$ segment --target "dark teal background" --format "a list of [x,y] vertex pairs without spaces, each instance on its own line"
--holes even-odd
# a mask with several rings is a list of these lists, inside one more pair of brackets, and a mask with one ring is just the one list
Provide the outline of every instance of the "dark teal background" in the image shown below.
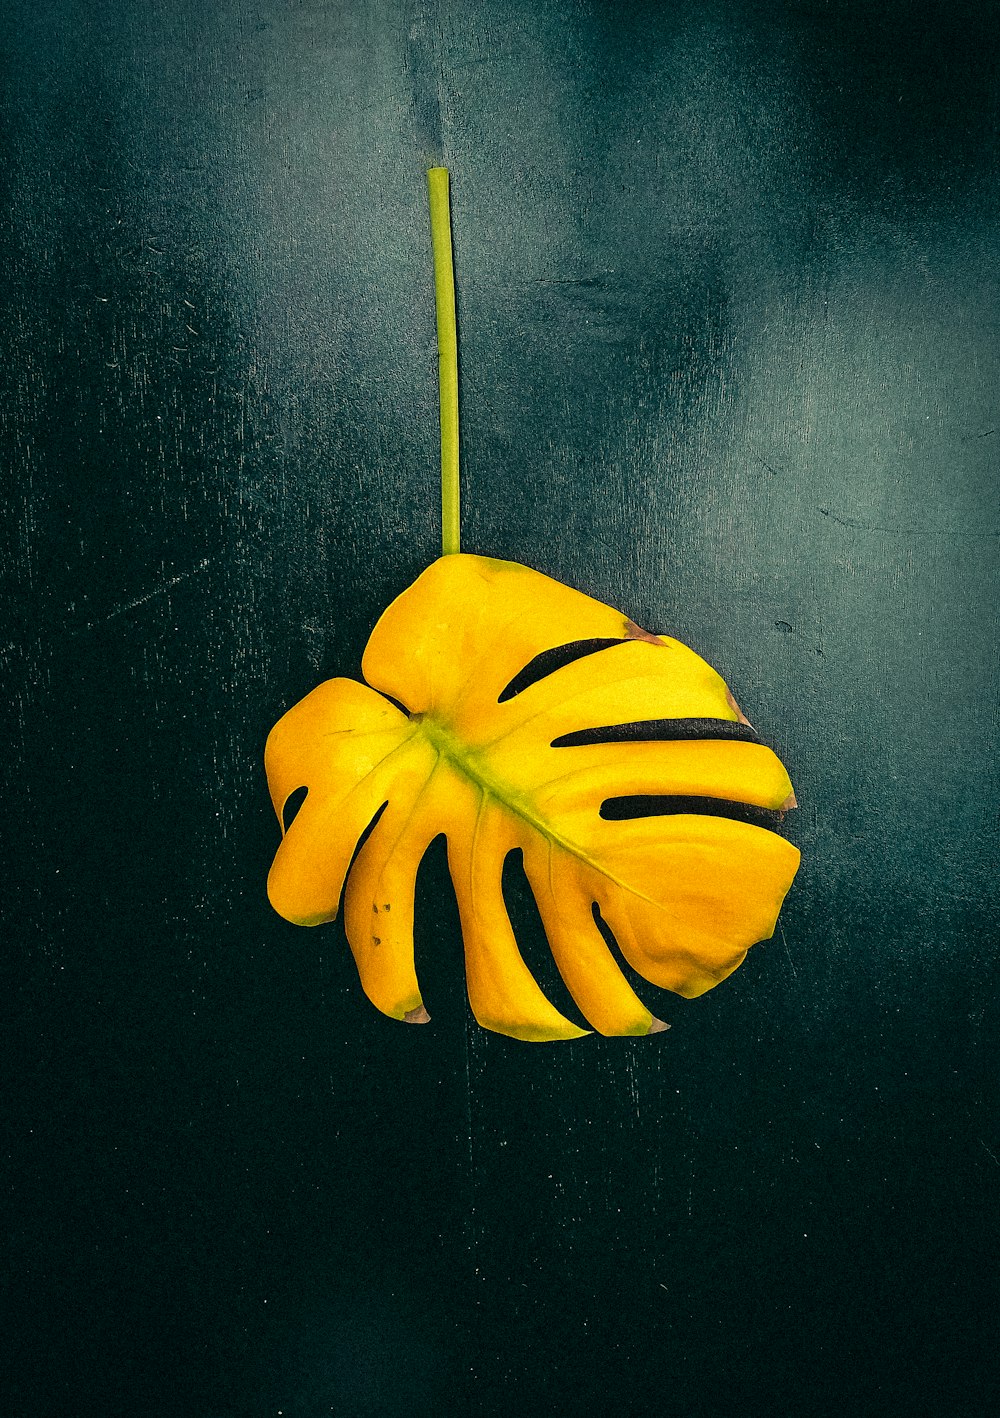
[[[3,252],[4,680],[7,1197],[11,1204],[5,1412],[14,1418],[621,1414],[979,1416],[997,1408],[998,1059],[996,937],[997,10],[986,1],[742,0],[656,4],[285,0],[14,0],[2,22],[5,127]],[[340,926],[298,931],[269,911],[263,884],[277,836],[260,763],[268,727],[321,677],[356,673],[373,620],[438,551],[436,361],[424,167],[452,168],[462,367],[465,549],[528,562],[691,644],[724,673],[753,722],[788,762],[802,807],[789,821],[804,861],[776,935],[718,990],[693,1003],[645,992],[673,1029],[660,1037],[530,1047],[483,1033],[468,1021],[455,906],[437,846],[419,880],[417,948],[432,1025],[406,1029],[376,1014],[361,994]],[[514,876],[510,893],[528,958],[549,971],[530,900]]]

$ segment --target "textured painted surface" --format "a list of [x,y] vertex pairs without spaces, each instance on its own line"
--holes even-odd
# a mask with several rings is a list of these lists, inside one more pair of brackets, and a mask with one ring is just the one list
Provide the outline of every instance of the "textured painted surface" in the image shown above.
[[[997,268],[996,17],[989,4],[597,3],[54,3],[6,9],[2,442],[7,475],[3,663],[9,703],[5,925],[13,1327],[7,1412],[174,1415],[578,1412],[979,1414],[996,1406],[997,1036],[995,990]],[[421,1031],[386,1022],[361,997],[339,925],[304,934],[273,916],[262,891],[276,836],[259,760],[267,727],[322,676],[352,673],[377,614],[437,553],[436,359],[423,171],[433,161],[452,168],[462,360],[467,550],[525,561],[692,645],[719,669],[796,781],[802,867],[778,937],[701,1001],[648,1000],[674,1027],[665,1036],[536,1050],[466,1030],[459,931],[440,852],[418,883],[418,957],[435,1019]],[[509,883],[518,932],[556,999],[525,887]]]

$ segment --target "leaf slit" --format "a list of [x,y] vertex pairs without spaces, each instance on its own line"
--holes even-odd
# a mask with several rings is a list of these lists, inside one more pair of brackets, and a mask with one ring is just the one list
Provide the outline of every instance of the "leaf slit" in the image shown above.
[[634,742],[704,741],[715,740],[760,743],[759,736],[749,724],[731,720],[707,718],[675,718],[640,721],[603,726],[568,733],[553,739],[551,746],[556,748]]
[[780,834],[785,812],[717,797],[688,795],[630,795],[608,798],[601,804],[600,817],[605,820],[622,821],[673,815],[691,815],[720,817],[742,822]]
[[344,878],[345,883],[349,881],[350,875],[357,858],[374,830],[388,805],[388,800],[381,804],[360,836],[354,850]]
[[308,792],[308,787],[304,785],[293,790],[286,798],[282,806],[281,815],[282,833],[287,833],[304,802]]
[[379,691],[386,700],[408,718],[412,718],[410,712],[404,703],[390,695],[384,691]]
[[577,1027],[589,1031],[592,1027],[576,1003],[559,970],[547,940],[537,902],[524,869],[522,849],[514,848],[505,855],[502,870],[502,894],[520,956],[547,1000],[556,1010]]
[[621,638],[595,638],[576,641],[544,651],[536,656],[515,675],[500,694],[497,703],[504,703],[539,681],[577,660],[627,642]]
[[655,991],[661,1000],[666,997],[666,992],[652,984],[633,967],[624,955],[614,933],[602,914],[598,903],[593,901],[591,909],[595,924],[610,952],[616,965],[630,986],[645,1006],[656,1018],[661,1007],[655,996],[652,1002],[645,997]]

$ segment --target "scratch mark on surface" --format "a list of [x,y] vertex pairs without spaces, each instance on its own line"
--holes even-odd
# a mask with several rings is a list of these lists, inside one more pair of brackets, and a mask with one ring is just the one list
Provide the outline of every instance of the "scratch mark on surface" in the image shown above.
[[573,277],[537,277],[530,283],[535,285],[556,286],[592,287],[602,284],[608,277],[616,274],[615,270],[611,268],[588,275]]
[[984,1140],[980,1138],[979,1140],[981,1145],[997,1166],[1000,1167],[1000,1161],[997,1157],[986,1144]]
[[793,975],[796,979],[798,978],[793,959],[789,949],[781,921],[779,920],[778,925],[783,945],[791,967]]
[[[827,508],[819,507],[821,514],[840,525],[849,528],[905,536],[956,537],[959,533],[947,529],[933,528],[893,527],[840,517]],[[1000,531],[965,531],[961,534],[963,538],[974,537],[992,539],[1000,538]]]
[[203,572],[210,564],[210,558],[205,558],[189,571],[179,574],[135,599],[115,608],[100,620],[88,623],[87,628],[94,629],[97,625],[106,623],[160,596],[179,584]]

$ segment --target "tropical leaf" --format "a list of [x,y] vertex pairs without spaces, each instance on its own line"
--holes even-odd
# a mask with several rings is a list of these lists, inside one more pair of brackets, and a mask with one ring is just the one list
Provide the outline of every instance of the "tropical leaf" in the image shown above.
[[364,990],[379,1010],[416,1023],[427,1019],[414,967],[413,922],[415,873],[429,843],[443,832],[461,919],[471,1008],[481,1026],[528,1041],[570,1038],[584,1033],[547,1000],[519,953],[502,895],[501,874],[506,855],[519,848],[556,964],[582,1015],[603,1034],[647,1034],[663,1027],[633,992],[597,919],[598,912],[628,964],[650,982],[690,998],[708,990],[738,966],[752,944],[771,935],[800,853],[775,831],[783,809],[794,804],[787,773],[772,751],[758,742],[719,675],[682,643],[641,631],[621,613],[522,565],[454,554],[436,561],[387,609],[374,629],[362,662],[368,686],[343,678],[322,683],[284,716],[269,735],[265,764],[279,821],[292,793],[308,790],[276,854],[268,883],[271,903],[289,921],[312,926],[336,917],[346,876],[345,926]]

